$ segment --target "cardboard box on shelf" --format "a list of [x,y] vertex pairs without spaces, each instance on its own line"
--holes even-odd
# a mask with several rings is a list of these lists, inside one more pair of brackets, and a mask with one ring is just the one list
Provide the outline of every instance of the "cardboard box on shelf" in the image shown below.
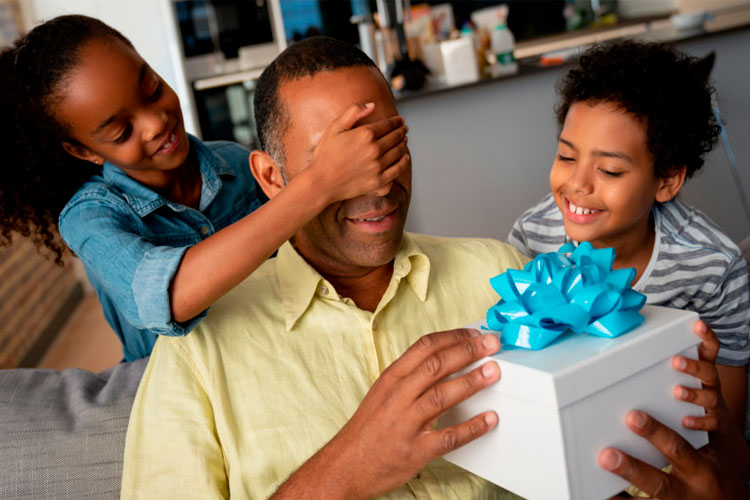
[[[645,440],[630,431],[623,422],[630,409],[641,409],[680,433],[696,448],[708,443],[707,433],[684,429],[680,423],[683,416],[702,414],[702,408],[674,399],[673,390],[676,385],[700,387],[698,380],[671,368],[671,358],[677,354],[696,359],[699,339],[693,332],[693,324],[698,318],[697,313],[647,305],[641,311],[646,321],[631,332],[615,338],[605,338],[568,332],[544,349],[536,351],[504,347],[495,355],[470,366],[467,371],[491,359],[498,362],[501,372],[500,381],[460,404],[440,419],[441,428],[457,423],[488,409],[496,411],[500,419],[497,428],[473,442],[445,456],[447,460],[528,499],[537,500],[555,499],[598,500],[612,496],[628,486],[625,481],[597,466],[597,455],[606,446],[614,446],[657,467],[666,466],[665,458]],[[468,326],[477,328],[485,322],[479,322]]]

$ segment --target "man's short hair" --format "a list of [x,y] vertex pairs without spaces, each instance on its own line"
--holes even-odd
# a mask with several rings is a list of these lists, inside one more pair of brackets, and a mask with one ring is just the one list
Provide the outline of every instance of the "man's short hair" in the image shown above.
[[254,96],[254,110],[257,133],[261,148],[272,156],[279,165],[285,177],[283,165],[285,159],[282,138],[289,124],[290,118],[283,104],[279,99],[279,89],[284,82],[313,76],[320,72],[360,66],[368,66],[378,69],[372,60],[363,52],[353,45],[329,37],[315,36],[293,44],[281,53],[262,73],[256,85]]

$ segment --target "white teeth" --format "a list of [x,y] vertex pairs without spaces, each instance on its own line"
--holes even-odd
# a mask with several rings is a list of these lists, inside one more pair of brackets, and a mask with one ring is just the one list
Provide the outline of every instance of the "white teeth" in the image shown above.
[[386,217],[384,216],[382,216],[380,217],[372,218],[356,219],[356,218],[352,220],[360,221],[375,222],[377,222],[382,220]]
[[599,212],[599,210],[585,208],[577,206],[573,203],[569,201],[569,208],[570,212],[578,215],[582,215],[595,214]]

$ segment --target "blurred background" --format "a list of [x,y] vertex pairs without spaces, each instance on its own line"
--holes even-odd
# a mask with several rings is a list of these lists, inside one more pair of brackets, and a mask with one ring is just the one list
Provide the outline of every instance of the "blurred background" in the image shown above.
[[[738,244],[750,235],[750,223],[744,193],[750,190],[750,64],[750,0],[474,0],[410,2],[403,0],[0,0],[0,45],[5,46],[37,24],[60,14],[79,13],[97,17],[121,31],[180,96],[188,131],[206,140],[225,139],[256,147],[252,101],[255,81],[265,66],[290,43],[321,33],[359,46],[370,55],[392,84],[400,112],[409,124],[414,170],[414,190],[407,230],[445,236],[476,236],[504,239],[515,219],[549,192],[548,174],[556,146],[557,125],[554,119],[555,85],[573,57],[591,43],[627,37],[669,41],[695,56],[717,53],[712,77],[717,89],[717,103],[726,125],[725,140],[709,156],[703,172],[688,183],[682,199],[708,213]],[[38,253],[34,246],[19,236],[12,247],[0,249],[0,367],[39,366],[54,368],[81,367],[97,371],[117,363],[122,356],[117,338],[105,323],[98,304],[74,256],[62,268]]]

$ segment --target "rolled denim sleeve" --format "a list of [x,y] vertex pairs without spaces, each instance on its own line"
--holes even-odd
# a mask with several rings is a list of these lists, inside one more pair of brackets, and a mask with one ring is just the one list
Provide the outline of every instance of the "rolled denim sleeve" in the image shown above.
[[82,261],[93,284],[99,293],[106,293],[116,305],[118,315],[137,329],[146,329],[156,334],[176,336],[187,334],[205,315],[206,311],[189,321],[179,324],[172,320],[169,293],[171,282],[189,245],[180,247],[156,246],[138,234],[138,222],[128,217],[126,208],[117,206],[122,202],[116,199],[103,203],[101,199],[88,201],[83,197],[78,202],[68,205],[60,217],[60,232],[67,244]]

